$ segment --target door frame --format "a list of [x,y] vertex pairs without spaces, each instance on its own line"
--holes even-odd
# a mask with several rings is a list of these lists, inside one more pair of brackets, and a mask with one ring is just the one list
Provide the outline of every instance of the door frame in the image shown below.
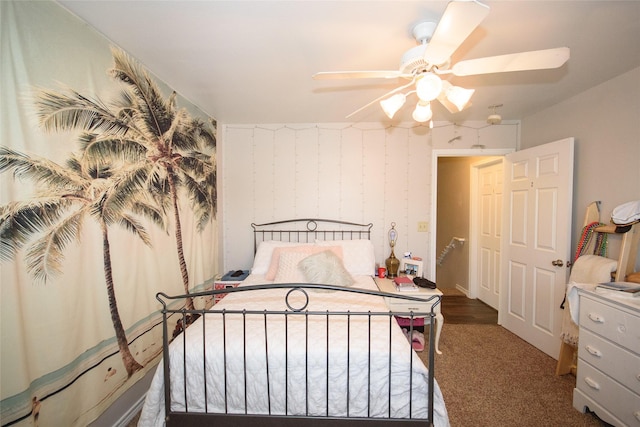
[[[502,156],[517,151],[515,148],[502,148],[500,149],[434,149],[432,152],[432,175],[431,179],[432,187],[431,196],[430,229],[429,250],[431,261],[429,264],[429,271],[424,274],[435,282],[436,276],[436,270],[437,250],[436,245],[437,217],[438,159],[441,157],[465,157],[488,156]],[[474,269],[476,260],[470,258],[469,267],[469,275],[472,269],[472,264],[474,264]],[[478,231],[470,229],[470,240],[473,233]],[[471,284],[469,279],[469,291],[471,291]],[[499,287],[502,288],[502,283]]]

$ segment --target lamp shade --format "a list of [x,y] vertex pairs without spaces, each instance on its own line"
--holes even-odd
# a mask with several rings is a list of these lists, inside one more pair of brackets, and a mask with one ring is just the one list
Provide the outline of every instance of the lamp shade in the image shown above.
[[432,117],[432,111],[429,102],[419,101],[412,115],[413,119],[419,122],[425,122],[429,121]]
[[416,92],[418,97],[423,101],[428,102],[436,99],[442,90],[443,86],[442,80],[436,75],[430,72],[423,75],[416,83]]
[[471,97],[474,93],[476,89],[467,89],[460,87],[456,86],[452,86],[447,92],[447,99],[455,105],[458,109],[458,110],[462,111],[469,101]]
[[406,96],[402,93],[398,93],[384,100],[380,101],[381,107],[387,116],[392,119],[395,114],[404,104],[406,100]]

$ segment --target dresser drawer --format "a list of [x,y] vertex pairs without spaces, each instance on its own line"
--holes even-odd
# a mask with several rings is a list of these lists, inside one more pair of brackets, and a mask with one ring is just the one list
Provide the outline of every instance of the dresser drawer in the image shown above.
[[580,330],[578,356],[581,360],[590,364],[630,389],[640,396],[640,356],[634,354],[608,341],[586,329]]
[[584,361],[579,361],[576,383],[576,387],[583,393],[605,408],[624,423],[629,426],[640,426],[640,396],[609,378],[598,370]]
[[[435,298],[428,301],[415,301],[398,298],[385,297],[385,302],[391,311],[399,313],[407,313],[412,312],[425,314],[430,313],[432,306],[439,300]],[[399,295],[424,299],[428,299],[434,296],[441,296],[442,292],[437,289],[418,288],[418,290],[414,291],[398,292],[392,280],[384,278],[375,278],[376,284],[379,290],[383,292]],[[440,313],[440,303],[434,307],[434,313]]]
[[640,354],[640,317],[631,313],[617,309],[605,303],[584,297],[581,300],[580,312],[579,317],[580,327],[587,329],[605,338],[626,348],[637,354]]
[[[434,300],[427,302],[416,301],[388,298],[385,297],[385,301],[390,311],[398,313],[408,313],[410,312],[426,314],[426,313],[430,313],[432,305],[437,300]],[[436,313],[440,312],[440,304],[433,309]],[[428,298],[428,296],[424,296],[423,298]]]

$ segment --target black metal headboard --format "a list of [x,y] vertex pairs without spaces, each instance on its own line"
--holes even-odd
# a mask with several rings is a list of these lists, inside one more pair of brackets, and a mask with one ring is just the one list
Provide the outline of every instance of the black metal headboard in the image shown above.
[[317,239],[324,240],[348,240],[365,239],[370,240],[371,234],[372,223],[364,224],[335,220],[321,219],[292,219],[261,224],[252,223],[251,225],[254,231],[254,254],[257,250],[257,246],[261,241],[270,240],[289,242],[312,243]]

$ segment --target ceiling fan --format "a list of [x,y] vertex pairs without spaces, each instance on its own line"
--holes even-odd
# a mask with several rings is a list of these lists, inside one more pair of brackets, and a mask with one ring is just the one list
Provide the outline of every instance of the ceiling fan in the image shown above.
[[[475,0],[455,0],[449,2],[442,17],[438,23],[424,22],[417,24],[413,29],[412,33],[419,45],[404,53],[398,70],[368,71],[346,71],[320,72],[313,75],[313,79],[380,79],[400,78],[409,79],[408,83],[390,91],[348,115],[350,117],[379,101],[384,112],[390,119],[403,106],[408,95],[417,94],[418,101],[412,116],[418,122],[430,122],[432,118],[431,102],[437,99],[449,112],[454,113],[461,111],[470,105],[469,101],[475,90],[452,85],[448,80],[444,80],[440,77],[452,75],[459,77],[484,74],[557,68],[561,66],[569,59],[570,51],[567,47],[525,52],[460,61],[452,65],[450,57],[483,20],[489,14],[489,7]],[[401,91],[409,89],[405,94]]]

